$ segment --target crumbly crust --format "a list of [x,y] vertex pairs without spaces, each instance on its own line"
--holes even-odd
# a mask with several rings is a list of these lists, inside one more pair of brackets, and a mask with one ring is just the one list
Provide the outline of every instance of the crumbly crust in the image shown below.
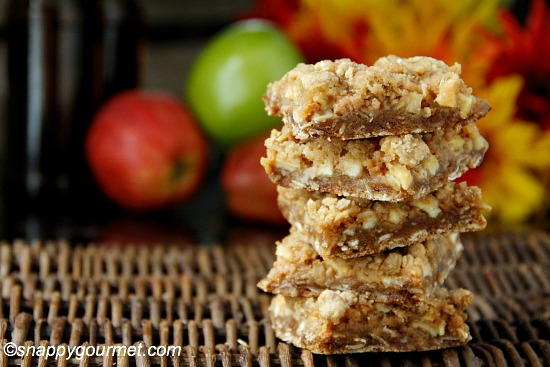
[[457,233],[436,237],[432,240],[387,252],[352,259],[330,258],[322,259],[311,244],[307,243],[298,231],[291,229],[291,234],[278,243],[276,251],[277,258],[266,278],[260,281],[258,286],[267,292],[294,297],[298,296],[307,297],[317,296],[325,289],[344,291],[353,291],[380,302],[410,303],[423,302],[435,288],[441,285],[454,266],[463,249]]
[[411,134],[359,140],[343,140],[320,137],[304,141],[295,139],[287,125],[280,130],[273,130],[270,137],[266,140],[267,156],[260,160],[271,180],[282,186],[313,191],[329,192],[336,195],[362,197],[370,200],[397,201],[419,198],[438,189],[448,181],[459,177],[466,171],[479,165],[488,147],[487,141],[481,136],[474,123],[423,134]]
[[398,352],[440,349],[465,344],[470,338],[464,310],[473,298],[470,292],[462,289],[451,291],[440,288],[433,296],[424,302],[410,306],[376,302],[353,292],[325,290],[316,298],[295,298],[278,295],[273,299],[269,310],[274,331],[280,339],[319,354],[353,353],[364,352]]
[[323,135],[346,139],[354,139],[425,132],[473,122],[484,116],[491,108],[486,101],[472,95],[472,91],[460,77],[461,66],[455,63],[451,68],[443,62],[429,57],[400,58],[395,56],[388,56],[380,59],[370,67],[344,59],[333,61],[322,61],[312,65],[300,64],[288,73],[279,81],[270,84],[264,99],[268,114],[281,116],[284,122],[291,126],[295,136],[300,139]]
[[283,214],[292,225],[297,228],[322,257],[352,258],[376,253],[393,248],[407,246],[447,232],[469,232],[483,230],[487,224],[482,211],[490,209],[482,200],[481,190],[477,187],[469,187],[464,183],[455,183],[449,182],[438,190],[421,198],[397,203],[374,201],[353,197],[342,197],[330,194],[278,187],[278,202]]

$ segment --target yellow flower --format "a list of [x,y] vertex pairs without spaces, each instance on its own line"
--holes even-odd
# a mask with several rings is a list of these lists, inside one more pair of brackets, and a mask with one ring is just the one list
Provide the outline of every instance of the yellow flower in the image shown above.
[[523,85],[520,77],[514,76],[499,79],[485,89],[481,94],[490,101],[493,109],[486,117],[478,122],[480,130],[490,143],[490,147],[483,164],[474,176],[480,176],[473,180],[482,187],[484,198],[493,208],[493,214],[501,221],[507,223],[522,222],[541,207],[545,198],[545,184],[535,172],[546,169],[550,169],[550,131],[544,131],[536,124],[514,119],[516,99]]
[[356,45],[359,40],[360,49],[352,50],[348,49],[348,56],[363,62],[370,64],[380,57],[390,54],[406,57],[421,55],[430,56],[449,62],[463,63],[464,77],[469,84],[475,87],[481,85],[488,65],[488,61],[493,54],[493,49],[487,41],[488,28],[483,26],[489,24],[496,24],[499,0],[463,0],[459,1],[437,0],[364,0],[360,1],[350,0],[303,0],[291,33],[298,34],[306,28],[309,32],[312,23],[317,25],[318,31],[328,43],[338,45]]

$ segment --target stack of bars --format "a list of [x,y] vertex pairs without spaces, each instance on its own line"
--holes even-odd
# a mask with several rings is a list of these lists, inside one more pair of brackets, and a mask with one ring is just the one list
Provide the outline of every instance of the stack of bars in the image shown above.
[[262,290],[277,294],[270,307],[272,325],[278,337],[297,346],[322,354],[376,351],[407,351],[436,349],[465,344],[470,338],[464,310],[472,300],[471,292],[461,289],[450,291],[441,286],[463,250],[458,233],[484,229],[486,222],[482,212],[488,208],[482,201],[480,189],[451,181],[481,163],[488,146],[474,123],[491,109],[487,102],[472,95],[472,91],[460,77],[460,65],[449,66],[442,62],[428,57],[401,58],[389,56],[380,59],[371,67],[347,60],[323,61],[313,65],[300,64],[278,81],[269,85],[265,100],[268,113],[282,117],[284,124],[280,130],[274,130],[266,141],[267,155],[261,162],[269,176],[278,186],[279,207],[292,226],[289,235],[277,244],[277,259],[269,273],[258,285]]

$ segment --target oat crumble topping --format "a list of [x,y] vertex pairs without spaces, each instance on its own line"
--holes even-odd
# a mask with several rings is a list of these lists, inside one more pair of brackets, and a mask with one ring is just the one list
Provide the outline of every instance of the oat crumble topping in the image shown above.
[[372,200],[397,201],[421,197],[437,189],[449,181],[461,176],[464,172],[479,165],[488,146],[474,124],[428,133],[344,141],[336,139],[318,138],[301,141],[294,138],[290,129],[285,126],[280,130],[273,130],[270,137],[266,140],[267,156],[261,159],[261,163],[272,180],[281,186],[327,192],[338,195],[360,197]]
[[423,197],[411,201],[393,202],[374,201],[355,197],[346,197],[300,189],[278,187],[278,202],[284,216],[294,226],[298,228],[309,242],[313,243],[317,252],[324,257],[334,256],[348,258],[367,255],[394,248],[405,246],[428,239],[445,232],[470,232],[485,229],[486,221],[482,214],[490,208],[482,201],[481,192],[479,188],[460,183],[448,182],[438,190]]
[[264,99],[268,114],[281,116],[284,122],[291,126],[297,138],[302,139],[318,135],[332,136],[344,139],[352,139],[433,131],[439,128],[472,122],[484,116],[490,108],[487,102],[472,95],[472,91],[460,77],[461,68],[459,64],[448,66],[444,62],[428,57],[401,58],[396,56],[387,56],[378,60],[371,66],[355,63],[348,59],[321,61],[315,64],[300,64],[278,81],[270,84]]
[[318,255],[313,246],[304,239],[299,231],[291,228],[291,234],[278,243],[276,251],[277,259],[269,273],[258,285],[263,290],[272,293],[280,293],[286,296],[315,296],[325,289],[355,291],[376,300],[386,301],[391,300],[404,303],[420,302],[431,294],[432,290],[440,285],[454,266],[457,259],[462,251],[462,245],[456,233],[438,236],[431,240],[416,243],[410,246],[389,252],[384,252],[352,259],[344,259],[332,257],[323,259]]

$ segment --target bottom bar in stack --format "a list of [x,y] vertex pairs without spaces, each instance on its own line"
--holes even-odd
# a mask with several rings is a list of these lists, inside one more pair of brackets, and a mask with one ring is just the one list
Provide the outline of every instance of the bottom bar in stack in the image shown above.
[[439,288],[422,302],[412,305],[378,302],[351,291],[341,291],[325,290],[316,297],[286,297],[278,294],[273,300],[270,307],[271,322],[278,338],[300,347],[308,349],[315,353],[326,354],[368,352],[394,352],[417,351],[446,348],[466,343],[470,338],[464,310],[472,300],[471,292],[462,289],[449,291],[443,288]]

